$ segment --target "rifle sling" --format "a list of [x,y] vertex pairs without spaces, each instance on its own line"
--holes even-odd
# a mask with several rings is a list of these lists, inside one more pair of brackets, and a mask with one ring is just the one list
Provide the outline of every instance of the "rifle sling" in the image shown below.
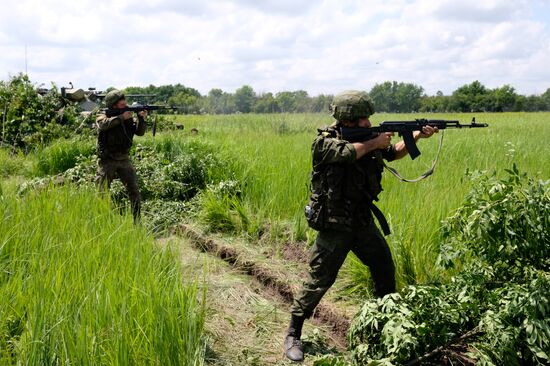
[[370,207],[369,207],[371,211],[376,218],[379,223],[384,235],[388,236],[391,232],[387,221],[384,215],[380,209],[372,203],[371,203]]
[[403,178],[399,172],[394,168],[390,167],[381,159],[382,162],[385,168],[391,173],[399,180],[403,182],[412,183],[418,182],[426,178],[432,174],[435,170],[436,165],[438,161],[442,147],[443,140],[444,134],[444,130],[441,130],[441,135],[438,150],[436,156],[433,161],[431,168],[418,177],[413,179],[409,179]]

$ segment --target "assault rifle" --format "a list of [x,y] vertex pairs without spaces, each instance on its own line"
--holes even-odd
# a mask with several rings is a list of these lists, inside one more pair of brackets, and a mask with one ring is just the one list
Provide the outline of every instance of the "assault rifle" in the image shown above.
[[440,120],[416,119],[413,121],[383,121],[380,125],[369,128],[351,128],[341,127],[342,139],[351,142],[361,142],[377,137],[380,133],[391,132],[398,133],[403,139],[410,156],[413,160],[421,154],[416,144],[413,134],[414,131],[422,131],[423,127],[428,126],[436,127],[440,130],[451,128],[479,128],[488,127],[487,123],[477,123],[474,116],[470,124],[462,124],[456,120]]
[[[151,105],[142,105],[134,103],[130,106],[123,108],[105,108],[101,111],[105,113],[107,117],[114,117],[122,114],[125,112],[133,112],[137,113],[143,111],[171,110],[173,111],[177,110],[186,109],[186,107],[176,106]],[[156,134],[156,119],[153,124],[152,133],[154,137]]]
[[109,117],[114,117],[128,111],[137,113],[143,111],[169,110],[173,110],[172,111],[185,109],[187,107],[174,106],[152,105],[146,105],[135,104],[122,108],[106,108],[101,110]]

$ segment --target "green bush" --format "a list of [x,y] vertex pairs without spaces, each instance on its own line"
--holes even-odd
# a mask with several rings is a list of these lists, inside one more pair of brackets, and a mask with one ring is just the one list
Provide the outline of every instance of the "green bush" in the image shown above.
[[60,136],[69,137],[78,125],[76,109],[71,106],[64,106],[57,90],[54,85],[49,92],[44,95],[39,94],[34,86],[26,75],[20,74],[5,82],[0,80],[0,120],[2,124],[2,132],[0,136],[0,141],[6,144],[25,149],[27,151],[38,145],[42,145]]
[[[440,262],[447,266],[460,266],[461,271],[448,284],[410,286],[398,294],[392,294],[380,299],[367,301],[355,318],[349,332],[350,346],[355,363],[382,362],[386,364],[401,364],[413,361],[440,363],[443,356],[452,362],[478,361],[484,365],[518,364],[547,364],[550,360],[550,274],[549,270],[550,246],[550,182],[536,181],[522,174],[514,167],[504,179],[478,174],[473,177],[477,183],[467,197],[463,206],[445,222]],[[426,360],[418,358],[436,349],[439,349]]]
[[524,277],[524,272],[533,268],[550,272],[550,182],[536,181],[519,172],[515,166],[510,171],[507,179],[498,179],[494,176],[476,175],[473,178],[477,183],[467,197],[463,206],[445,223],[443,233],[445,244],[439,261],[446,266],[453,266],[456,259],[472,258],[488,264],[492,267],[499,281],[516,281]]
[[[218,194],[237,194],[238,185],[236,181],[228,179],[231,175],[231,165],[219,157],[210,145],[194,141],[182,142],[167,137],[151,143],[139,144],[132,150],[132,159],[138,175],[140,190],[143,202],[144,224],[155,233],[161,234],[177,223],[182,221],[184,216],[192,211],[196,214],[195,204],[188,203],[208,186]],[[91,187],[95,185],[97,158],[93,153],[93,146],[90,142],[77,140],[60,140],[40,152],[35,171],[40,173],[59,174],[54,176],[39,177],[23,183],[18,190],[21,195],[47,186],[71,183]],[[111,194],[117,205],[122,209],[128,205],[125,187],[116,179],[111,186]],[[244,218],[240,223],[241,227],[247,227]],[[245,214],[240,209],[243,219]]]

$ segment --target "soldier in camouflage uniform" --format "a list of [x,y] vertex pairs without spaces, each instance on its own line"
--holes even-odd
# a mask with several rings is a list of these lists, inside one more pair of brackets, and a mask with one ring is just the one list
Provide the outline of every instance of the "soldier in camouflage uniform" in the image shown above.
[[[96,123],[98,130],[98,147],[99,163],[96,180],[101,190],[110,187],[111,182],[118,177],[125,186],[129,197],[135,222],[139,221],[140,215],[140,195],[137,176],[129,156],[129,152],[133,142],[134,135],[143,136],[146,130],[146,123],[145,118],[148,112],[144,111],[139,112],[137,120],[133,118],[133,112],[126,111],[115,117],[107,117],[105,113],[101,113],[97,116]],[[121,109],[127,106],[124,94],[120,91],[114,90],[107,93],[104,100],[107,108],[116,108]]]
[[[372,139],[359,143],[350,143],[341,139],[340,127],[372,127],[369,118],[374,112],[374,107],[367,93],[359,91],[346,91],[335,96],[331,109],[336,122],[327,128],[319,130],[319,134],[312,144],[313,171],[312,176],[312,193],[306,211],[306,217],[310,226],[319,232],[311,252],[309,277],[292,305],[290,326],[284,344],[286,357],[294,361],[303,361],[303,352],[300,338],[304,320],[310,317],[323,296],[335,281],[339,270],[350,250],[370,269],[374,285],[374,295],[380,297],[395,291],[395,270],[390,250],[385,239],[376,226],[373,217],[377,219],[385,234],[389,234],[389,228],[383,215],[374,204],[382,190],[381,183],[383,168],[382,158],[388,161],[402,158],[408,154],[404,141],[391,145],[392,133],[383,133]],[[427,126],[422,132],[418,131],[414,136],[416,140],[432,136],[438,130]]]

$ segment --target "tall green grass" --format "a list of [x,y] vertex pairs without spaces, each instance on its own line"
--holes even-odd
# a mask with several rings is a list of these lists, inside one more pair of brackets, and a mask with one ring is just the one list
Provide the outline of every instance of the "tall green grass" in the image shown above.
[[0,148],[0,178],[6,178],[13,175],[26,175],[29,169],[24,154],[21,152],[14,152],[4,148]]
[[38,149],[34,151],[34,155],[36,155],[36,162],[33,171],[36,176],[54,175],[61,173],[70,168],[74,167],[79,156],[91,156],[95,151],[95,145],[93,140],[85,140],[79,138],[67,139],[62,138],[55,141],[49,145],[42,149]]
[[[439,280],[440,273],[434,267],[439,245],[439,228],[441,220],[459,206],[471,186],[466,171],[483,170],[501,172],[515,163],[522,170],[535,177],[548,178],[550,174],[550,113],[480,113],[476,114],[375,114],[371,119],[374,125],[384,120],[407,120],[422,117],[452,119],[469,122],[474,115],[479,122],[489,123],[490,128],[470,130],[449,130],[445,132],[442,153],[434,175],[419,183],[414,184],[402,183],[386,172],[383,181],[384,190],[379,205],[391,223],[393,234],[388,237],[397,265],[400,284]],[[188,130],[196,127],[200,132],[195,138],[180,132],[181,139],[196,138],[219,146],[220,154],[225,154],[234,162],[238,177],[243,183],[243,205],[249,211],[272,223],[284,222],[291,227],[294,239],[313,237],[303,218],[303,208],[308,199],[311,164],[310,146],[318,128],[332,123],[330,116],[319,114],[305,114],[289,115],[272,115],[192,116],[179,117]],[[408,177],[416,176],[428,169],[436,153],[439,135],[431,139],[420,141],[421,157],[414,161],[407,157],[391,164]]]
[[172,251],[158,247],[145,229],[133,225],[130,217],[113,212],[108,200],[98,197],[94,191],[64,187],[35,192],[19,198],[5,194],[0,200],[0,365],[58,365],[62,364],[95,365],[202,365],[204,346],[202,337],[205,318],[204,305],[200,300],[201,294],[193,280],[183,279],[177,259]]

